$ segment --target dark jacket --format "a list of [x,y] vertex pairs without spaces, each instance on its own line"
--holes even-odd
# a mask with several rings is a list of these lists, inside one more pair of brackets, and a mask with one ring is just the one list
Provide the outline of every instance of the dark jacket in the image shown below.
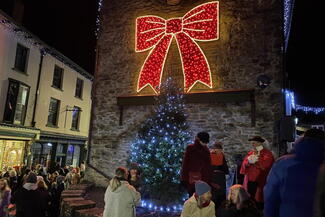
[[229,201],[225,201],[218,210],[216,216],[219,217],[261,217],[261,213],[259,211],[256,207],[255,203],[251,200],[248,200],[243,203],[243,207],[242,208],[238,210],[235,205],[235,204],[230,203]]
[[[190,178],[190,173],[195,172],[197,172],[201,174],[201,180],[206,182],[210,184],[211,183],[212,173],[211,161],[210,152],[207,146],[202,146],[197,140],[194,144],[188,145],[185,152],[183,160],[181,175],[181,180],[189,184]],[[189,188],[193,190],[194,188],[194,184],[190,184],[192,185],[188,185],[188,189]]]
[[316,184],[318,172],[324,157],[323,155],[324,151],[324,142],[310,138],[305,138],[296,145],[296,146],[294,155],[290,155],[279,160],[274,164],[268,177],[267,183],[264,189],[264,199],[265,203],[264,212],[264,217],[309,217],[313,216],[313,210]]
[[16,217],[43,217],[41,214],[41,199],[40,194],[38,190],[29,190],[24,187],[22,187],[17,190],[14,194],[11,200],[12,204],[16,204]]
[[14,193],[17,189],[19,185],[18,181],[18,177],[16,176],[12,177],[9,177],[9,186],[11,190],[12,193]]
[[46,217],[48,216],[48,212],[50,200],[50,195],[47,189],[43,188],[42,189],[38,189],[39,193],[40,193],[41,203],[41,215],[42,217]]

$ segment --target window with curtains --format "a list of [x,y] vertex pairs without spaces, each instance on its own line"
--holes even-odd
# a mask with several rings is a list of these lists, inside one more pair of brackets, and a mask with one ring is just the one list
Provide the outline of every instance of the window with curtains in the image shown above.
[[53,76],[52,87],[59,88],[57,89],[62,89],[63,77],[63,70],[64,72],[63,68],[59,67],[60,66],[55,65]]
[[50,101],[48,116],[48,120],[47,125],[50,126],[57,126],[58,124],[59,112],[60,104],[60,100],[54,99],[55,98],[51,98]]
[[82,99],[80,98],[82,98],[83,88],[83,80],[78,78],[77,77],[76,86],[75,93],[75,97]]
[[28,59],[29,49],[20,44],[17,44],[16,52],[15,63],[14,69],[18,70],[18,71],[26,73],[27,69],[27,65]]
[[72,113],[72,122],[71,129],[74,130],[79,130],[80,115],[81,109],[79,107],[75,106],[74,107]]
[[24,124],[27,110],[27,106],[29,94],[29,87],[23,84],[18,81],[10,79],[8,89],[4,115],[4,122],[14,124],[22,125]]

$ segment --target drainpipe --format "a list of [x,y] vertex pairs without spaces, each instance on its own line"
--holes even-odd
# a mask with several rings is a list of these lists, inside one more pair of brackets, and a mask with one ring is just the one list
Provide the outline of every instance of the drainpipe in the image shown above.
[[39,66],[39,71],[38,75],[36,91],[35,96],[34,106],[33,110],[32,125],[34,128],[36,125],[35,117],[36,115],[36,109],[38,101],[39,90],[41,74],[42,73],[43,59],[45,55],[45,52],[42,48],[40,51],[41,56]]
[[94,121],[94,110],[96,102],[95,100],[95,96],[97,84],[96,79],[98,73],[99,63],[99,56],[100,48],[98,44],[96,46],[96,52],[95,69],[94,78],[92,86],[91,95],[91,100],[92,100],[90,122],[89,126],[88,141],[87,155],[86,162],[88,166],[92,166],[91,163],[90,158],[91,160],[91,146],[92,134],[91,129],[93,129]]

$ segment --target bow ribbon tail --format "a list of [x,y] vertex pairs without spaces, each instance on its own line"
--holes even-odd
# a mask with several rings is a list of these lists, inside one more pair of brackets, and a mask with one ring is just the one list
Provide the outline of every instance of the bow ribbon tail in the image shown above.
[[149,85],[157,94],[159,92],[161,79],[164,65],[167,56],[167,52],[171,43],[172,35],[165,35],[151,51],[146,59],[140,72],[137,90],[138,92],[144,88]]
[[182,61],[184,77],[184,84],[186,92],[189,92],[194,85],[198,82],[200,82],[208,87],[212,88],[212,79],[209,66],[206,58],[203,53],[201,49],[195,41],[183,32],[176,34],[176,40],[179,48]]

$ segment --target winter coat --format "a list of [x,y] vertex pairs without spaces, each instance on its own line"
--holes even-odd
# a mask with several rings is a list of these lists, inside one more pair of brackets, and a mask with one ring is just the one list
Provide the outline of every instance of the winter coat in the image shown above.
[[207,207],[199,208],[195,197],[194,195],[188,199],[184,204],[183,209],[181,215],[181,217],[215,217],[215,205],[213,201],[211,201]]
[[50,195],[47,189],[43,188],[42,189],[38,189],[39,193],[40,193],[41,203],[41,216],[46,217],[47,217],[49,212],[48,211],[49,209]]
[[191,174],[195,173],[199,173],[201,177],[200,181],[201,180],[206,182],[211,185],[212,171],[210,152],[207,146],[200,145],[199,141],[196,141],[195,143],[187,146],[184,156],[183,161],[181,173],[181,179],[182,181],[187,183],[187,187],[189,192],[194,192],[195,186],[194,188],[194,183],[190,183],[191,179]]
[[16,191],[19,185],[17,184],[19,184],[18,181],[18,177],[16,176],[12,177],[9,177],[8,184],[9,182],[9,186],[13,194],[15,191]]
[[257,187],[257,191],[255,196],[255,200],[258,202],[263,202],[263,189],[265,185],[268,174],[274,162],[274,158],[272,152],[265,148],[263,148],[260,152],[258,161],[254,164],[250,164],[248,161],[248,157],[252,155],[257,151],[255,150],[251,150],[246,156],[243,161],[240,172],[241,174],[245,175],[243,186],[247,191],[248,189],[247,185],[249,181],[253,182],[257,182],[258,186]]
[[[5,191],[2,195],[2,192],[0,192],[0,217],[6,217],[7,215],[7,211],[6,211],[10,202],[11,192],[10,190],[5,190]],[[3,194],[3,198],[2,196]]]
[[319,172],[317,185],[316,189],[315,206],[314,205],[315,211],[315,217],[324,217],[325,215],[325,162],[324,162],[321,167]]
[[11,200],[12,204],[16,204],[16,217],[43,217],[41,214],[41,197],[39,191],[37,191],[37,184],[27,183],[23,185],[23,187],[18,189],[14,194]]
[[136,215],[135,208],[140,202],[141,197],[140,193],[136,191],[134,187],[130,185],[127,181],[121,181],[121,186],[119,186],[114,192],[109,185],[105,193],[104,202],[105,200],[105,206],[104,210],[103,217],[135,217]]
[[217,217],[261,217],[261,214],[252,200],[248,200],[243,203],[243,207],[241,209],[237,209],[235,205],[235,204],[230,203],[229,201],[225,201],[218,210],[217,213]]
[[229,171],[227,163],[224,155],[222,152],[218,153],[215,153],[211,152],[211,156],[212,172],[212,180],[211,180],[213,188],[212,193],[213,196],[212,199],[214,202],[216,207],[219,207],[221,204],[226,198],[226,179],[225,175],[230,173],[229,172]]
[[313,217],[313,210],[315,193],[317,178],[320,166],[322,164],[324,157],[324,142],[306,137],[296,145],[294,155],[279,160],[274,164],[268,177],[266,185],[264,189],[264,198],[265,202],[264,209],[264,217]]

